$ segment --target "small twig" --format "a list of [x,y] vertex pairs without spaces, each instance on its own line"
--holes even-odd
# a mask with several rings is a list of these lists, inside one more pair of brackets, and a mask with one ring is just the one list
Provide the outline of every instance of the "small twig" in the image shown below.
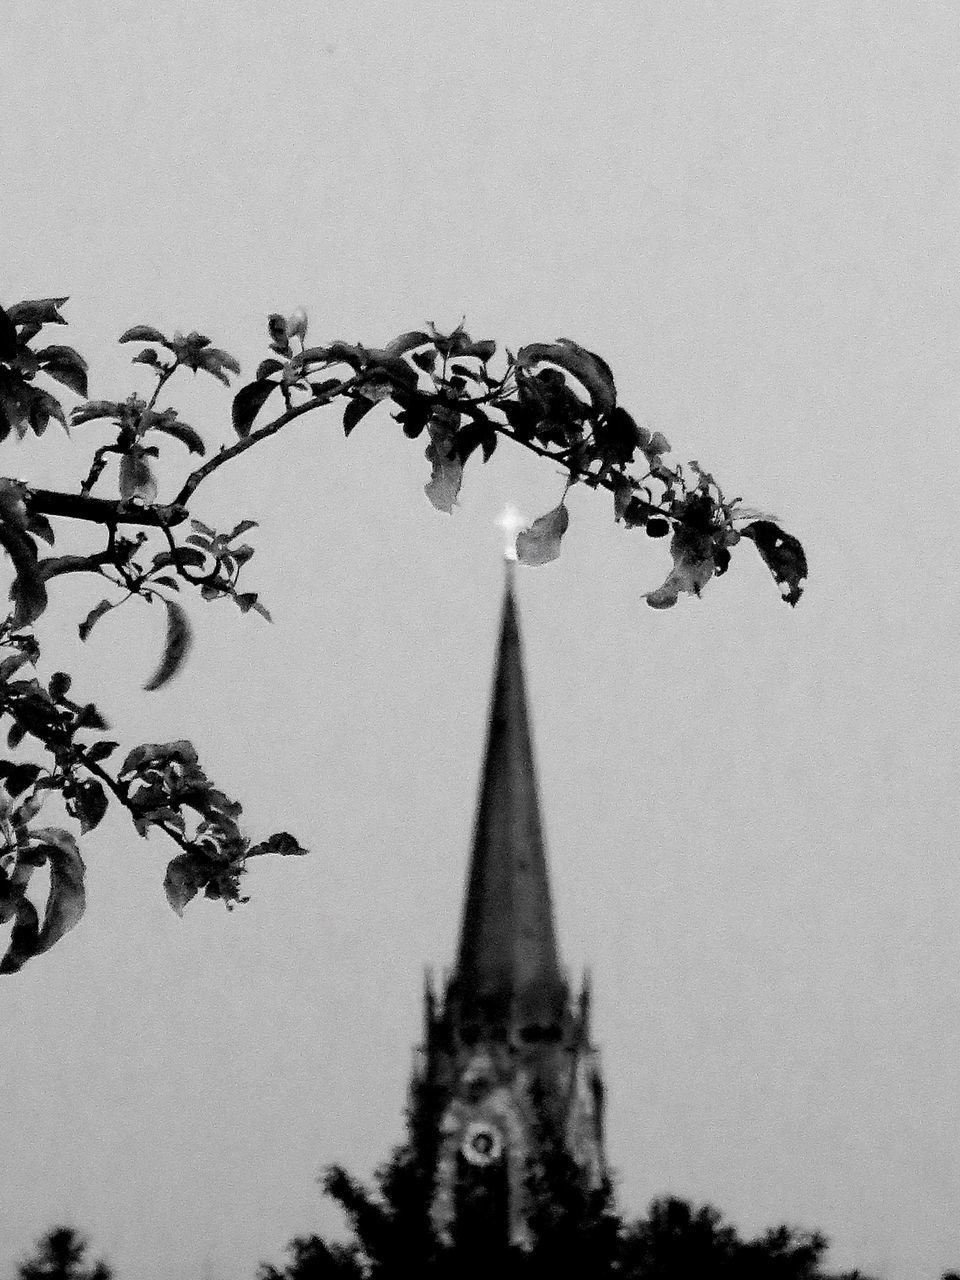
[[177,358],[172,365],[162,367],[162,371],[159,375],[157,384],[144,412],[149,412],[153,410],[160,392],[165,384],[177,369],[179,367],[179,361]]
[[[129,799],[129,790],[124,784],[113,778],[97,762],[88,759],[83,747],[77,746],[78,760],[81,766],[101,780],[109,789],[118,801],[136,818],[141,816]],[[155,826],[167,835],[186,852],[191,852],[194,846],[188,837],[181,833],[166,820],[151,821],[151,826]]]
[[360,380],[359,374],[336,387],[297,406],[290,408],[274,420],[251,432],[231,446],[222,448],[220,452],[188,476],[181,489],[170,506],[174,509],[184,508],[200,483],[221,466],[273,434],[298,417],[326,404],[345,392]]

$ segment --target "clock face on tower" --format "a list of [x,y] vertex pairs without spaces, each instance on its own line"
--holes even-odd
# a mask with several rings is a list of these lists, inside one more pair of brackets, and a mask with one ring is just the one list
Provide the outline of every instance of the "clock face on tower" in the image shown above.
[[461,1144],[461,1151],[466,1160],[475,1166],[485,1166],[496,1162],[502,1154],[503,1145],[502,1136],[496,1128],[484,1120],[467,1125]]

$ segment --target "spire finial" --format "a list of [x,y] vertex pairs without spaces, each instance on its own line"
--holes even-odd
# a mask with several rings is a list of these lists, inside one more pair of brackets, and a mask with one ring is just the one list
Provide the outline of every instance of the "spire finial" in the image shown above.
[[512,582],[512,565],[517,561],[516,540],[518,532],[527,527],[528,522],[515,506],[507,504],[496,521],[497,526],[504,531],[505,539],[503,556],[508,566],[508,582]]

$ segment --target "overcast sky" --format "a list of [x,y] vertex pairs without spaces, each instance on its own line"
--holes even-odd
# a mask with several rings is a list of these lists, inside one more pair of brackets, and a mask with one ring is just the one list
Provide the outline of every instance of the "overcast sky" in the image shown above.
[[[0,96],[0,301],[69,293],[70,339],[91,358],[91,396],[120,398],[150,384],[113,339],[134,322],[205,331],[252,370],[264,353],[265,314],[306,305],[313,339],[381,343],[428,320],[517,346],[567,336],[606,356],[633,414],[805,541],[812,571],[807,596],[791,612],[748,544],[702,598],[656,614],[640,598],[666,575],[667,547],[615,526],[604,496],[574,490],[562,559],[517,577],[560,940],[572,972],[591,966],[609,1100],[609,1155],[628,1212],[667,1192],[715,1204],[747,1233],[784,1220],[829,1234],[832,1265],[914,1280],[960,1265],[957,1211],[960,1021],[956,755],[957,115],[960,33],[954,4],[879,0],[600,3],[362,3],[327,5],[54,0],[7,16]],[[109,616],[81,647],[75,620],[102,595],[95,584],[66,584],[42,626],[52,669],[68,666],[126,744],[191,737],[216,783],[242,798],[252,834],[292,829],[313,854],[254,868],[244,909],[195,902],[178,921],[160,891],[168,849],[113,816],[86,842],[90,908],[74,934],[2,985],[4,1139],[0,1145],[0,1271],[56,1220],[77,1224],[126,1280],[236,1280],[298,1233],[341,1227],[313,1181],[330,1160],[367,1174],[399,1139],[412,1047],[420,1036],[422,968],[452,961],[483,740],[502,579],[496,514],[509,501],[532,517],[557,503],[562,484],[549,465],[501,449],[486,469],[471,463],[455,515],[435,513],[421,491],[430,466],[387,416],[370,415],[345,442],[335,413],[308,417],[201,491],[197,514],[212,521],[260,520],[248,581],[274,612],[273,627],[222,602],[193,608],[198,640],[186,673],[161,693],[142,693],[161,646],[162,619],[145,606]],[[11,454],[3,470],[65,485],[81,473],[95,426]],[[185,377],[168,396],[213,445],[228,438],[229,394]]]

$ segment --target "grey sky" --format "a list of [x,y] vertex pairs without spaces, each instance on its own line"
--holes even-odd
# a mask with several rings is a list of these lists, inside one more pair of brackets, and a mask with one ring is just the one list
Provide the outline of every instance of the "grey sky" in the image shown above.
[[[2,301],[69,292],[70,336],[92,359],[91,395],[117,397],[145,384],[112,340],[136,321],[203,331],[254,368],[268,311],[308,307],[313,338],[381,342],[428,319],[517,345],[568,335],[610,360],[624,404],[748,501],[777,514],[808,546],[812,576],[805,600],[791,613],[748,546],[702,598],[657,615],[639,598],[666,574],[666,547],[616,527],[603,497],[575,490],[562,560],[517,578],[561,945],[570,966],[591,965],[609,1093],[610,1154],[628,1210],[665,1191],[713,1202],[748,1232],[785,1219],[828,1233],[833,1264],[914,1280],[960,1264],[956,1203],[960,1024],[956,764],[957,116],[960,41],[954,5],[744,0],[738,3],[292,5],[60,0],[7,18],[0,98]],[[249,1275],[294,1233],[338,1225],[312,1180],[333,1159],[367,1173],[398,1139],[425,964],[452,960],[482,744],[501,583],[496,515],[507,500],[532,516],[554,505],[562,487],[549,467],[499,452],[486,469],[471,464],[455,516],[436,514],[421,493],[430,465],[387,417],[369,417],[345,443],[336,415],[309,417],[202,495],[201,515],[261,520],[249,579],[275,613],[273,628],[224,604],[194,610],[199,640],[186,675],[159,695],[139,692],[159,653],[162,620],[148,609],[107,617],[83,649],[73,627],[97,589],[70,584],[45,624],[53,665],[72,665],[125,742],[191,737],[216,782],[241,797],[254,834],[289,827],[314,850],[310,859],[259,866],[248,878],[254,901],[231,915],[203,902],[176,920],[159,889],[168,850],[112,819],[87,843],[91,908],[71,937],[0,988],[5,1131],[0,1150],[1,1269],[55,1219],[73,1218],[128,1280]],[[169,397],[211,442],[227,438],[228,395],[185,380]],[[79,473],[81,452],[52,436],[3,468],[55,482]]]

